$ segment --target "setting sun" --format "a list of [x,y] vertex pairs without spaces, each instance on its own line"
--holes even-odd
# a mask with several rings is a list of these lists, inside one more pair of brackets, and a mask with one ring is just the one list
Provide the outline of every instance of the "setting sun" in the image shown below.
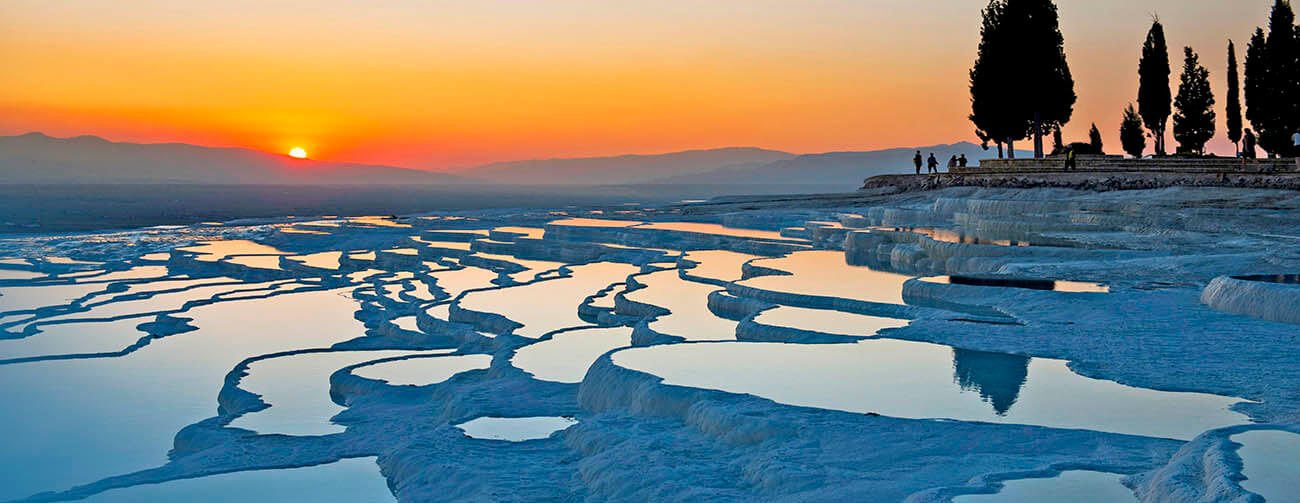
[[305,159],[307,155],[305,150],[301,148],[294,148],[290,150],[288,155],[292,157],[301,159]]

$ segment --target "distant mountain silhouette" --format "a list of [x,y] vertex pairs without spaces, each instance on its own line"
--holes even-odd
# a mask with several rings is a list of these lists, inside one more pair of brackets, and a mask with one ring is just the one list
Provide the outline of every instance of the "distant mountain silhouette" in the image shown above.
[[[901,148],[858,152],[836,152],[800,155],[759,165],[729,166],[703,172],[655,179],[650,183],[693,184],[823,184],[857,188],[864,178],[882,174],[905,174],[914,172],[912,157],[918,149],[926,157],[933,152],[940,161],[940,170],[945,170],[950,156],[965,154],[970,165],[978,165],[980,158],[996,157],[996,152],[983,150],[979,145],[968,142],[960,142],[956,144]],[[1033,155],[1026,152],[1017,155]]]
[[572,158],[518,161],[494,163],[458,171],[457,174],[472,178],[500,183],[523,184],[571,184],[590,185],[643,183],[668,177],[698,174],[722,168],[739,169],[764,166],[773,162],[794,158],[795,154],[778,151],[746,147],[734,147],[704,150],[694,150],[654,155],[626,155],[610,157]]
[[208,147],[178,143],[146,144],[115,142],[92,136],[56,138],[40,133],[30,133],[19,136],[0,137],[0,183],[112,183],[273,184],[442,184],[459,182],[463,179],[452,175],[386,166],[306,160],[248,149]]

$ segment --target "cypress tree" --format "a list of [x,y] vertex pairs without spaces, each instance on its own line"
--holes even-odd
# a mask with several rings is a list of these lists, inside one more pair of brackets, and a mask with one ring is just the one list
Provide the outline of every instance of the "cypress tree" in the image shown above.
[[[976,127],[976,135],[986,142],[991,140],[996,144],[1001,158],[1004,144],[1024,137],[1028,128],[1027,124],[1017,123],[1007,109],[1009,102],[1015,99],[1009,88],[1008,81],[1015,77],[1014,58],[1010,56],[1014,50],[1013,34],[1008,33],[1003,22],[1006,0],[991,0],[982,13],[981,41],[979,45],[977,58],[969,73],[972,112],[969,118]],[[1014,148],[1010,145],[1009,157],[1014,157]]]
[[1093,123],[1089,132],[1089,142],[1096,154],[1104,154],[1103,143],[1101,134],[1095,123]]
[[1139,81],[1138,109],[1144,123],[1154,138],[1154,147],[1157,155],[1166,155],[1164,140],[1167,122],[1171,112],[1170,71],[1168,51],[1162,23],[1154,19],[1142,49],[1142,55],[1139,65]]
[[1014,51],[1006,57],[1019,59],[1022,63],[1010,81],[1013,100],[1010,104],[1017,121],[1023,121],[1034,132],[1036,157],[1042,155],[1041,135],[1047,131],[1058,129],[1070,121],[1077,98],[1074,89],[1074,83],[1064,50],[1064,39],[1060,30],[1058,9],[1052,0],[1006,0],[1003,23],[1015,42]]
[[1240,81],[1234,43],[1230,39],[1228,47],[1227,92],[1226,117],[1227,137],[1234,145],[1236,152],[1240,153],[1239,143],[1242,138],[1243,129],[1239,87]]
[[1120,135],[1122,147],[1125,152],[1136,158],[1141,158],[1146,146],[1146,141],[1143,129],[1143,123],[1141,117],[1131,103],[1124,111],[1120,131]]
[[1191,47],[1185,47],[1185,60],[1178,93],[1174,103],[1176,111],[1173,117],[1174,138],[1179,142],[1178,152],[1203,154],[1205,143],[1214,136],[1216,113],[1213,108],[1215,102],[1209,80],[1209,72],[1199,62],[1199,57]]
[[991,0],[984,10],[980,44],[976,61],[970,72],[972,111],[970,118],[975,125],[977,136],[1001,143],[1006,142],[1010,157],[1014,157],[1014,142],[1026,138],[1034,129],[1036,117],[1040,126],[1038,133],[1060,127],[1069,122],[1077,98],[1074,93],[1072,76],[1065,58],[1056,5],[1050,0]]
[[1270,16],[1269,31],[1264,58],[1267,66],[1266,83],[1274,111],[1271,115],[1272,120],[1260,131],[1259,145],[1273,156],[1289,155],[1293,148],[1291,137],[1300,127],[1300,72],[1300,44],[1297,40],[1295,16],[1288,0],[1276,0]]
[[1276,111],[1272,104],[1272,97],[1267,88],[1267,71],[1265,55],[1267,48],[1266,38],[1263,29],[1257,28],[1247,47],[1244,74],[1244,88],[1246,111],[1245,115],[1258,134],[1265,125],[1273,122],[1272,116]]

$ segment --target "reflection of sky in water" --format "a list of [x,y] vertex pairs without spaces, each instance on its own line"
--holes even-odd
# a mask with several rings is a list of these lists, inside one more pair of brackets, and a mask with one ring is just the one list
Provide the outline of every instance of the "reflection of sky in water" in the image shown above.
[[574,271],[571,277],[543,281],[527,285],[496,290],[469,293],[459,301],[462,308],[480,312],[500,313],[525,326],[513,332],[521,336],[535,338],[557,329],[588,325],[577,316],[577,308],[586,297],[592,295],[611,284],[623,281],[628,275],[638,271],[637,267],[625,264],[602,262],[570,268]]
[[711,223],[681,222],[651,222],[637,228],[657,229],[727,236],[773,240],[789,242],[803,242],[800,240],[795,240],[781,236],[779,232],[773,231],[733,228]]
[[395,501],[373,458],[352,458],[324,465],[298,468],[239,472],[111,490],[83,500],[89,503],[126,503],[159,502],[213,503],[241,501],[341,503],[374,503]]
[[327,353],[316,353],[286,356],[258,361],[250,364],[248,375],[241,380],[240,388],[261,396],[263,401],[270,404],[270,408],[241,416],[231,423],[231,427],[249,429],[264,434],[309,435],[322,435],[344,431],[343,427],[331,423],[328,419],[345,409],[331,401],[329,378],[332,373],[343,367],[372,360],[419,353],[411,351],[342,351]]
[[288,259],[300,262],[307,266],[324,269],[332,270],[336,270],[340,267],[339,260],[342,254],[342,251],[330,251],[292,257]]
[[565,262],[542,260],[538,260],[520,259],[510,255],[505,255],[485,253],[475,253],[474,255],[481,258],[498,261],[509,262],[527,268],[523,271],[511,274],[510,277],[517,281],[529,281],[535,278],[539,274],[546,272],[555,270],[567,264]]
[[36,286],[28,286],[6,287],[0,288],[0,312],[26,310],[49,306],[66,305],[71,301],[82,297],[90,293],[103,290],[106,285],[102,284],[70,284],[68,285]]
[[1004,488],[996,494],[963,495],[953,498],[953,503],[1011,503],[1034,502],[1070,503],[1091,503],[1100,502],[1115,503],[1138,502],[1131,490],[1121,484],[1122,475],[1109,473],[1081,470],[1064,471],[1057,477],[1010,480],[1003,482]]
[[1237,453],[1243,463],[1243,474],[1248,478],[1241,482],[1242,488],[1263,496],[1268,503],[1291,503],[1300,502],[1300,434],[1275,430],[1253,430],[1233,435],[1230,440],[1242,444]]
[[727,281],[732,281],[740,279],[742,275],[742,265],[749,260],[757,258],[759,256],[721,250],[710,250],[706,251],[688,251],[685,257],[689,261],[699,263],[687,271],[689,275],[706,278]]
[[1062,292],[1089,293],[1109,293],[1109,287],[1098,283],[1058,280],[1043,280],[1000,278],[984,278],[961,276],[934,276],[921,278],[920,281],[932,283],[1002,287],[1057,291]]
[[264,255],[287,254],[278,249],[246,240],[227,240],[223,241],[205,241],[195,246],[179,248],[176,250],[199,253],[194,260],[214,262],[231,255]]
[[41,333],[20,339],[0,339],[0,359],[7,359],[60,354],[107,352],[119,351],[136,342],[147,334],[136,329],[137,325],[153,319],[128,319],[104,323],[84,324],[59,324],[40,327]]
[[544,417],[503,418],[497,417],[481,417],[456,426],[471,438],[494,440],[522,441],[548,438],[553,433],[577,424],[575,419],[563,417]]
[[491,229],[495,232],[502,232],[507,233],[520,234],[522,238],[535,239],[542,239],[544,232],[544,228],[512,226],[503,226]]
[[587,227],[594,227],[615,228],[636,226],[642,223],[641,221],[631,220],[591,219],[593,218],[570,218],[551,222],[548,225]]
[[648,286],[625,295],[628,299],[669,309],[671,314],[660,317],[650,324],[651,328],[662,333],[683,337],[689,340],[734,340],[737,322],[718,317],[711,313],[707,306],[707,297],[709,293],[719,290],[719,286],[684,281],[678,278],[678,270],[665,270],[637,277],[637,281]]
[[884,329],[906,326],[909,322],[904,320],[848,313],[830,310],[822,310],[783,306],[763,311],[753,321],[764,325],[779,326],[840,335],[871,336]]
[[228,259],[227,261],[234,264],[252,268],[275,270],[280,270],[280,256],[238,256]]
[[0,365],[0,403],[23,404],[22,412],[0,414],[0,431],[6,432],[5,448],[0,449],[0,501],[21,497],[40,491],[65,488],[113,475],[162,465],[177,430],[216,414],[215,397],[228,371],[247,357],[307,347],[323,347],[362,335],[364,328],[352,316],[358,305],[335,290],[281,296],[270,299],[228,302],[197,308],[187,315],[200,330],[153,341],[149,346],[126,357]]
[[787,404],[909,418],[943,418],[1075,428],[1182,439],[1189,439],[1210,428],[1247,422],[1246,416],[1226,410],[1236,399],[1205,394],[1164,392],[1124,386],[1114,382],[1086,378],[1069,371],[1063,360],[1030,359],[1026,376],[1024,358],[1006,355],[1006,359],[966,361],[971,353],[956,353],[948,346],[874,338],[853,344],[808,345],[759,343],[706,343],[663,346],[625,350],[613,355],[617,364],[663,377],[667,384],[719,389],[740,393],[749,393]]
[[0,280],[28,280],[45,276],[45,274],[37,273],[28,271],[14,270],[0,269]]
[[601,355],[613,349],[631,345],[631,327],[614,327],[612,328],[593,328],[556,334],[549,340],[535,343],[519,349],[511,361],[514,366],[519,368],[541,380],[570,383],[577,383],[581,382],[592,363]]
[[[385,381],[394,386],[407,385],[423,386],[442,382],[460,373],[472,370],[489,368],[492,359],[491,355],[474,354],[476,355],[461,355],[412,358],[363,366],[354,370],[353,374],[361,377]],[[448,351],[431,351],[425,353],[444,353]]]
[[910,276],[872,270],[868,268],[846,265],[843,252],[830,250],[797,251],[786,257],[756,260],[753,265],[771,268],[793,273],[789,276],[765,276],[749,279],[739,283],[761,289],[807,295],[837,297],[889,304],[902,304],[902,285]]
[[432,274],[436,280],[435,285],[453,297],[466,290],[493,286],[491,281],[498,277],[497,273],[489,270],[473,267],[448,271],[439,271]]

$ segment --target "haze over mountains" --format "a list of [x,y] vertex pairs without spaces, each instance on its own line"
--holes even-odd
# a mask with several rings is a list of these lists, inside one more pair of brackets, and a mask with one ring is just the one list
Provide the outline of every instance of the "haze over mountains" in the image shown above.
[[[566,185],[664,185],[736,187],[730,193],[777,193],[799,185],[800,190],[852,191],[866,178],[879,174],[912,172],[911,157],[918,148],[897,148],[866,152],[837,152],[803,155],[751,147],[736,147],[657,154],[502,162],[458,170],[451,174],[377,165],[306,160],[248,149],[208,147],[178,143],[148,144],[113,142],[92,136],[54,138],[37,132],[18,136],[0,137],[0,183],[157,184],[161,183],[274,185],[287,184],[445,185],[449,184]],[[990,154],[974,143],[919,147],[925,155],[934,152],[944,166],[950,156],[964,154],[974,163]]]
[[250,149],[209,147],[178,143],[152,144],[113,142],[94,136],[55,138],[38,132],[0,138],[0,177],[5,183],[148,184],[172,183],[205,184],[436,184],[459,181],[454,175],[378,165],[326,162],[294,158]]

